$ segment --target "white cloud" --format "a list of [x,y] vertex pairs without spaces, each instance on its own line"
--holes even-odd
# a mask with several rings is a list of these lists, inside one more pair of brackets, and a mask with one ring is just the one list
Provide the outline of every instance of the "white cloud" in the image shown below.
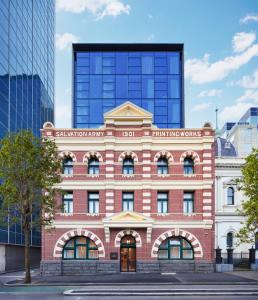
[[57,0],[57,11],[61,11],[63,10],[68,12],[77,13],[81,13],[85,11],[89,12],[96,17],[97,20],[104,18],[106,16],[111,16],[115,17],[119,15],[124,13],[129,15],[130,10],[130,6],[127,4],[125,4],[119,0]]
[[196,112],[204,110],[211,106],[211,105],[210,101],[209,103],[204,103],[198,104],[193,107],[192,112]]
[[235,121],[239,120],[246,111],[252,106],[254,106],[254,104],[250,103],[246,103],[240,102],[231,106],[227,106],[222,109],[222,110],[219,114],[219,118],[220,122],[224,124],[226,122]]
[[247,75],[242,77],[242,79],[236,82],[239,85],[247,89],[253,89],[258,88],[258,69],[256,69],[253,74],[254,75],[248,76]]
[[222,92],[222,90],[220,89],[211,89],[209,90],[205,90],[201,92],[199,92],[201,93],[197,96],[201,98],[204,97],[213,97],[220,96]]
[[61,51],[69,49],[72,43],[77,43],[79,41],[79,37],[74,35],[70,33],[66,33],[62,34],[56,34],[56,39],[55,44],[56,42],[56,48]]
[[258,90],[253,90],[247,89],[249,90],[246,90],[244,94],[240,97],[237,100],[238,103],[245,102],[247,100],[252,100],[257,103],[258,103]]
[[233,37],[232,42],[233,51],[236,53],[241,52],[245,50],[250,46],[251,46],[256,39],[256,35],[255,32],[245,33],[247,32],[238,32],[240,33],[236,33]]
[[258,22],[258,14],[247,14],[244,18],[240,19],[240,23],[248,23],[250,21]]
[[148,14],[148,18],[151,19],[153,18],[153,15],[152,14]]
[[[56,102],[55,107],[55,126],[59,128],[64,128],[71,127],[70,123],[71,119],[71,105],[69,104],[67,104]],[[69,103],[72,101],[67,101],[65,102]]]
[[187,60],[185,64],[185,74],[186,78],[190,78],[192,83],[201,84],[216,81],[223,79],[229,75],[233,71],[238,69],[242,66],[249,62],[252,58],[258,56],[258,44],[254,44],[254,45],[250,47],[245,51],[240,54],[234,56],[230,56],[216,62],[210,64],[209,58],[210,60],[210,55],[206,53],[202,59],[195,59],[197,58]]

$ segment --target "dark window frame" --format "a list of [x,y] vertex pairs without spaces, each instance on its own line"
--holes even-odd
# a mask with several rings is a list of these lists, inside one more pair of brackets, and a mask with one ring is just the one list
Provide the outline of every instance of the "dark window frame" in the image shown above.
[[[194,202],[194,191],[184,191],[183,200],[183,213],[186,214],[190,214],[194,213],[195,210],[194,205],[195,207]],[[185,198],[186,194],[190,194],[193,196],[190,198]],[[187,204],[187,211],[185,211],[185,201]],[[189,207],[192,207],[192,211],[189,211]],[[189,206],[189,203],[191,203],[191,206]]]
[[94,156],[90,158],[88,162],[88,174],[93,175],[99,175],[100,171],[100,167],[99,160],[96,156]]
[[[157,213],[161,214],[165,214],[168,213],[168,208],[169,210],[168,205],[169,193],[166,191],[159,191],[157,194]],[[158,196],[161,196],[161,194],[166,194],[166,199]],[[162,211],[159,211],[159,203],[161,203]],[[167,203],[165,204],[166,210],[165,212],[164,210],[164,203]]]
[[227,205],[234,205],[235,203],[235,192],[233,187],[228,187],[227,190]]
[[[73,213],[73,192],[69,191],[65,193],[62,197],[62,203],[63,207],[62,212],[65,213]],[[72,195],[72,198],[65,197],[69,195]],[[68,211],[65,211],[65,207],[68,207]],[[65,202],[66,203],[70,204],[67,206],[65,206]],[[70,212],[70,210],[71,206],[72,208]],[[72,207],[71,205],[72,203]]]
[[[92,191],[88,192],[88,213],[91,214],[99,214],[99,192],[90,192]],[[91,206],[90,203],[91,201],[93,204],[93,211],[90,211]],[[98,195],[98,198],[91,198],[92,195]],[[97,209],[95,208],[97,207]],[[97,206],[96,205],[97,203]]]
[[169,166],[167,157],[163,156],[162,156],[158,159],[157,164],[157,173],[160,175],[169,174]]
[[[122,195],[122,211],[134,211],[134,192],[123,192]],[[132,210],[126,209],[124,209],[124,205],[126,202],[126,207],[128,208],[130,207],[130,203],[132,203]],[[129,194],[132,195],[132,198],[125,198],[126,193],[128,196]]]
[[[163,240],[163,243],[159,246],[159,250],[167,250],[167,257],[165,258],[160,258],[158,254],[158,260],[194,260],[194,250],[190,242],[185,239],[186,238],[181,237],[177,237],[173,236],[174,237],[170,237],[165,240],[166,243],[165,244]],[[174,247],[175,248],[179,248],[180,258],[171,258],[170,249]],[[184,256],[183,254],[185,250],[191,250],[192,252],[192,258],[184,258]],[[171,239],[177,239],[180,241],[180,245],[171,245],[170,242]],[[183,241],[188,242],[186,243],[190,246],[183,246]]]
[[[81,236],[76,236],[67,241],[63,248],[62,253],[62,260],[97,260],[100,258],[90,258],[89,256],[89,252],[92,250],[97,250],[98,252],[98,248],[94,241],[87,237]],[[86,253],[85,258],[78,258],[76,257],[77,247],[81,247],[80,246],[86,247]],[[65,258],[64,255],[65,250],[71,250],[75,253],[74,254],[73,258]],[[77,240],[82,237],[85,238],[85,243],[77,243]],[[69,245],[67,248],[67,244],[72,240],[74,240],[74,245],[69,247]],[[90,246],[90,241],[94,242],[95,246]],[[98,255],[99,257],[99,252]]]
[[188,156],[188,158],[187,156],[184,160],[184,174],[194,174],[194,162],[193,158]]
[[123,161],[122,172],[125,175],[133,175],[134,173],[134,161],[132,157],[128,156],[126,157],[125,157]]
[[66,175],[73,175],[73,159],[69,156],[68,156],[64,158],[63,161],[63,174]]

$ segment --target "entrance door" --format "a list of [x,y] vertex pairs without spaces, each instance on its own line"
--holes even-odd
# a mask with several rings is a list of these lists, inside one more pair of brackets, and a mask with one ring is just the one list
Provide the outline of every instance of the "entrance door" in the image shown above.
[[121,240],[120,251],[120,260],[121,272],[135,272],[136,270],[136,243],[135,238],[129,235],[126,235],[128,236],[124,236]]

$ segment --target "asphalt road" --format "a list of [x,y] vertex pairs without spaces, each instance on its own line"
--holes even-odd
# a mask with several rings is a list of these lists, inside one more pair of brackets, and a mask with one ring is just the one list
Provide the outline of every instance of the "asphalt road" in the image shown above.
[[[40,285],[20,286],[15,285],[11,286],[6,286],[6,282],[11,282],[19,281],[23,278],[24,274],[23,272],[0,274],[0,300],[24,300],[42,300],[54,300],[58,299],[75,300],[123,300],[131,299],[134,300],[152,300],[156,299],[161,300],[165,299],[182,300],[223,300],[258,300],[258,273],[248,273],[221,274],[217,273],[209,274],[190,274],[160,275],[151,275],[145,276],[134,274],[128,277],[123,275],[111,276],[102,276],[98,278],[95,276],[85,277],[84,284],[81,276],[76,279],[72,278],[66,278],[66,283],[61,282],[62,278],[56,278],[52,284],[49,277],[49,282],[45,281],[45,286]],[[75,290],[79,294],[67,296],[62,293],[69,290]],[[39,278],[39,270],[35,269],[32,273],[34,278]],[[78,278],[82,281],[77,287],[75,282],[78,281]],[[216,291],[221,294],[215,295]],[[81,293],[82,289],[86,294]],[[244,294],[239,296],[239,292]],[[193,295],[193,293],[198,293],[198,295]],[[108,277],[110,281],[106,282]],[[33,283],[37,283],[36,279]],[[180,293],[180,295],[174,293]]]

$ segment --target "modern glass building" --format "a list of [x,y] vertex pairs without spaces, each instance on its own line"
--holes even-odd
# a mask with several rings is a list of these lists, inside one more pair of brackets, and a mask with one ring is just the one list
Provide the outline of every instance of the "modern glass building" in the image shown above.
[[40,129],[45,121],[53,121],[54,115],[53,109],[54,89],[54,39],[55,5],[54,0],[1,0],[0,3],[0,112],[0,138],[4,136],[8,131],[16,131],[22,128],[27,129],[32,129],[36,135],[40,135]]
[[131,102],[153,113],[154,117],[154,124],[161,128],[180,128],[184,127],[184,103],[183,44],[73,44],[73,100],[72,123],[74,128],[87,128],[98,127],[103,124],[103,113],[129,100]]
[[[53,122],[54,116],[54,46],[55,14],[55,0],[1,0],[0,3],[0,138],[10,131],[17,131],[20,129],[32,129],[35,135],[40,135],[40,129],[45,121],[49,121]],[[0,226],[0,270],[11,269],[19,266],[23,248],[18,246],[24,244],[24,237],[22,233],[21,225],[17,223],[16,225]],[[40,232],[33,230],[31,236],[31,245],[40,245]],[[7,258],[3,264],[2,254]],[[34,253],[32,248],[32,263],[33,261]],[[17,246],[12,248],[13,245]]]

